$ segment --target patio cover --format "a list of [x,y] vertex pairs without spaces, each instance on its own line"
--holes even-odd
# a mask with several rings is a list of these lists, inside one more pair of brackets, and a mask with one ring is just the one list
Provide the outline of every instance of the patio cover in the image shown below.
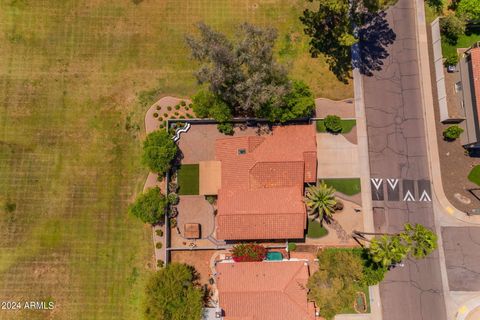
[[186,223],[184,226],[184,234],[185,238],[192,239],[199,239],[200,237],[200,224],[194,223]]
[[219,190],[221,186],[221,161],[199,161],[199,195],[217,195]]

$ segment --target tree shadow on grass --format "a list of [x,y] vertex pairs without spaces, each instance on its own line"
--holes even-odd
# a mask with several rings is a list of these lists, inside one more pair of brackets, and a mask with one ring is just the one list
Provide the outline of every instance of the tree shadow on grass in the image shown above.
[[385,60],[389,55],[387,47],[395,42],[396,38],[395,32],[391,29],[387,20],[386,19],[386,13],[382,11],[377,13],[364,13],[362,16],[363,26],[358,28],[357,36],[359,40],[358,45],[353,49],[352,56],[352,66],[359,69],[360,73],[367,76],[373,76],[373,72],[381,71],[384,64],[383,60]]

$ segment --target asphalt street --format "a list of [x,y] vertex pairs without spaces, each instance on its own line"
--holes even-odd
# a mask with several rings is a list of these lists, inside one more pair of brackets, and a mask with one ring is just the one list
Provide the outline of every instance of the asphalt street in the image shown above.
[[[406,222],[419,223],[434,229],[434,214],[431,201],[430,183],[421,96],[415,24],[415,10],[413,0],[399,0],[395,6],[388,10],[387,20],[397,36],[395,42],[388,48],[389,56],[383,60],[384,64],[381,71],[374,72],[372,76],[363,76],[371,177],[375,228],[387,232],[398,232]],[[380,289],[384,320],[447,320],[442,288],[440,266],[437,251],[428,258],[418,261],[407,261],[404,267],[398,267],[389,272]]]

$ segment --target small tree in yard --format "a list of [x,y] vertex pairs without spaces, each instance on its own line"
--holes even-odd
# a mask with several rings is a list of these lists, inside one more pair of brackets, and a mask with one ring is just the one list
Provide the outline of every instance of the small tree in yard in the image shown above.
[[458,5],[457,8],[457,12],[458,12],[465,15],[468,19],[473,20],[480,20],[480,1],[476,0],[461,0]]
[[453,45],[455,44],[460,36],[465,33],[466,27],[466,22],[462,15],[455,14],[451,13],[441,18],[440,23],[442,34],[449,43]]
[[246,262],[261,261],[265,259],[267,253],[266,248],[260,245],[251,243],[245,244],[239,244],[235,245],[232,249],[232,254],[234,262]]
[[342,131],[342,127],[341,118],[335,115],[327,115],[325,119],[324,120],[325,127],[327,130],[328,131],[334,133],[339,133]]
[[169,171],[171,167],[173,159],[174,159],[177,153],[177,147],[170,135],[170,134],[163,130],[159,131],[155,131],[149,134],[144,142],[143,147],[143,155],[142,159],[144,164],[149,167],[150,170],[161,175],[165,175],[167,171]]
[[334,249],[327,249],[320,252],[318,256],[318,260],[319,270],[314,273],[308,280],[307,287],[309,290],[309,298],[315,301],[322,316],[328,319],[332,318],[343,309],[347,308],[353,303],[356,290],[355,284],[361,282],[363,278],[362,267],[362,262],[359,256],[350,251]]
[[306,196],[304,197],[304,201],[308,209],[310,216],[314,219],[318,218],[322,226],[325,219],[328,222],[332,218],[335,211],[335,206],[337,202],[334,195],[335,191],[336,190],[332,187],[327,186],[323,181],[317,186],[310,186],[306,188]]
[[460,127],[457,125],[454,125],[450,126],[443,131],[443,135],[446,140],[454,140],[460,137],[464,130]]
[[437,237],[435,233],[429,229],[420,224],[411,225],[407,223],[404,227],[404,232],[400,236],[408,243],[411,248],[410,252],[414,258],[419,259],[424,258],[433,252],[437,247]]
[[158,187],[155,187],[140,195],[136,200],[129,208],[130,213],[137,217],[145,223],[153,224],[157,223],[163,219],[164,215],[168,202],[165,196],[163,195]]
[[172,263],[152,275],[147,284],[144,305],[144,314],[146,319],[151,320],[171,320],[176,319],[180,320],[201,319],[203,304],[203,293],[197,281],[198,276],[193,268],[184,264]]
[[408,250],[408,246],[404,243],[402,243],[401,238],[397,236],[388,236],[384,235],[373,239],[370,244],[369,251],[373,261],[386,268],[394,264],[402,261],[407,256]]

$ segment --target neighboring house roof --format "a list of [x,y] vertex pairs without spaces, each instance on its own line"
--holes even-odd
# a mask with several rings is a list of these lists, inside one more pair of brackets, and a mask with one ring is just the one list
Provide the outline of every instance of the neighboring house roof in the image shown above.
[[221,187],[218,193],[218,206],[216,235],[217,239],[234,240],[275,239],[303,238],[306,222],[306,210],[303,201],[303,187],[305,182],[315,183],[316,179],[316,144],[315,129],[313,125],[294,125],[273,128],[272,135],[259,137],[252,136],[218,139],[216,143],[216,160],[221,161]]
[[480,143],[480,47],[473,47],[465,52],[461,60],[460,58],[459,64],[461,84],[461,88],[458,92],[461,97],[465,114],[465,120],[462,124],[464,131],[461,137],[462,144],[466,146]]
[[219,305],[224,313],[224,320],[306,320],[315,319],[315,308],[313,302],[308,302],[306,286],[309,274],[307,261],[278,261],[275,262],[218,263],[216,267],[217,273],[217,286],[219,294]]

